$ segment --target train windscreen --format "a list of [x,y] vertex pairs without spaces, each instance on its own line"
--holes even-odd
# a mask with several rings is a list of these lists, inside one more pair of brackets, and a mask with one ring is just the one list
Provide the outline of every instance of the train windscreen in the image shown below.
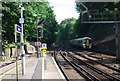
[[86,46],[88,46],[92,44],[92,40],[90,39],[86,39]]

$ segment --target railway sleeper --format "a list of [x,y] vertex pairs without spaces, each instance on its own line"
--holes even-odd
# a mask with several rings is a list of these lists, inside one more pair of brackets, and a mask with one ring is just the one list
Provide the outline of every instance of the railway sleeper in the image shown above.
[[87,66],[99,73],[103,75],[110,80],[114,81],[112,80],[119,81],[120,81],[120,78],[116,77],[115,77],[112,75],[108,73],[106,73],[103,71],[102,71],[99,69],[83,61],[74,56],[70,54],[68,55],[71,57],[73,57],[83,63]]
[[101,64],[102,65],[108,68],[116,71],[116,72],[120,72],[120,70],[118,69],[116,69],[112,67],[106,65],[97,61],[95,61],[91,59],[90,59],[87,57],[83,55],[76,53],[78,55],[91,61],[95,63]]
[[[76,67],[72,62],[68,61],[68,60],[65,56],[61,54],[62,57],[73,67],[74,67],[75,71],[76,69],[78,73],[83,74],[81,75],[87,78],[86,80],[89,81],[102,81],[98,79],[98,78],[84,70],[82,70],[84,69],[79,67],[79,69],[77,65]],[[86,74],[86,72],[87,72],[87,73]]]

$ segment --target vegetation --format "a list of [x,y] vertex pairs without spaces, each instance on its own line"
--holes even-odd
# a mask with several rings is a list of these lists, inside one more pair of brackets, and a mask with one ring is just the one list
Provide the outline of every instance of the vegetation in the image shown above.
[[[108,32],[110,31],[108,31],[112,26],[113,28],[113,25],[105,24],[83,24],[81,20],[81,11],[83,11],[86,9],[82,8],[84,7],[79,4],[81,3],[76,3],[76,9],[78,13],[79,11],[80,15],[78,19],[70,18],[64,20],[60,23],[59,27],[58,31],[59,29],[58,36],[58,41],[59,43],[63,43],[71,39],[77,38],[81,37],[88,36],[92,37],[94,40],[98,40],[103,37],[104,37],[104,35]],[[114,14],[114,12],[119,12],[120,8],[120,2],[118,3],[112,2],[106,3],[108,2],[95,3],[95,2],[93,3],[82,3],[89,9],[87,10],[97,11],[103,13],[107,13]]]
[[74,38],[74,31],[75,33],[74,29],[74,25],[76,21],[76,19],[74,18],[69,18],[64,20],[60,23],[59,27],[58,40],[59,43],[63,43],[69,40]]
[[[85,9],[84,7],[79,4],[81,3],[76,3],[76,9],[78,13],[79,11],[80,15],[79,18],[75,24],[75,28],[74,26],[75,31],[75,35],[76,37],[89,36],[96,40],[98,40],[102,38],[107,32],[110,32],[107,30],[112,29],[110,28],[114,26],[110,24],[111,25],[107,24],[83,24],[81,20],[81,16],[81,12],[85,10]],[[98,2],[100,3],[96,2],[91,2],[89,3],[87,2],[82,3],[89,9],[87,10],[97,11],[103,13],[107,13],[114,14],[114,12],[119,13],[120,13],[120,2],[117,3],[113,2]]]
[[[51,6],[50,6],[48,2],[23,2],[24,8],[25,8],[24,13],[25,22],[24,25],[24,40],[27,41],[37,41],[32,39],[36,39],[37,35],[36,30],[37,32],[36,20],[37,18],[32,16],[34,15],[32,14],[40,14],[43,16],[38,16],[38,21],[39,20],[43,18],[46,18],[46,20],[44,24],[41,26],[43,26],[44,34],[44,38],[42,39],[43,41],[48,43],[51,44],[55,42],[56,40],[56,33],[58,30],[57,23],[55,19],[55,15],[53,11]],[[4,42],[10,43],[14,43],[14,24],[16,24],[20,25],[19,23],[20,13],[20,9],[18,8],[19,4],[19,2],[2,2],[2,15],[3,13],[2,18],[2,36],[3,42],[6,41]],[[17,40],[20,41],[20,39]]]
[[[81,11],[82,11],[86,10],[81,6],[80,7],[80,3],[76,3],[76,9],[80,14],[79,18],[78,19],[72,18],[65,19],[58,25],[57,21],[56,23],[55,15],[53,11],[51,5],[50,7],[49,2],[24,2],[23,4],[25,8],[24,13],[25,22],[24,25],[24,38],[25,42],[28,41],[37,41],[32,39],[36,39],[37,35],[36,30],[37,32],[36,20],[37,18],[36,18],[31,15],[36,14],[41,14],[43,15],[38,17],[38,20],[39,20],[42,18],[46,18],[46,22],[41,26],[43,26],[44,34],[44,38],[41,40],[44,42],[48,42],[46,43],[51,44],[57,41],[57,42],[62,43],[71,39],[77,38],[80,37],[89,36],[95,39],[100,39],[108,30],[110,25],[102,24],[83,24],[81,20]],[[3,12],[2,19],[2,37],[5,42],[13,44],[14,42],[14,24],[16,24],[20,25],[18,19],[19,21],[20,15],[20,9],[18,8],[19,4],[18,2],[3,2],[2,5],[2,14]],[[88,9],[89,10],[98,10],[103,13],[107,13],[120,12],[120,2],[118,3],[112,2],[106,3],[108,2],[100,3],[94,3],[90,2],[92,3],[84,3]],[[19,39],[18,39],[19,41],[21,40]]]

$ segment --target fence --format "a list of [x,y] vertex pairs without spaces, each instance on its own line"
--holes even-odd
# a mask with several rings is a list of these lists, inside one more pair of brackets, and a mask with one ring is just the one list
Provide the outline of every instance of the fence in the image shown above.
[[90,22],[93,21],[91,22],[100,21],[120,21],[120,12],[108,12],[110,13],[106,12],[92,11],[85,11],[87,12],[83,12],[81,15],[81,18],[82,22]]

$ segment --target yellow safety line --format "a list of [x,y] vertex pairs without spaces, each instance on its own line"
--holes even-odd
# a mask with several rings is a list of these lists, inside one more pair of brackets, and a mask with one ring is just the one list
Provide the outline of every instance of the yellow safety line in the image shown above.
[[16,67],[15,67],[10,70],[6,72],[1,75],[0,74],[0,78],[4,76],[14,70]]
[[[15,67],[6,72],[1,75],[0,74],[0,78],[4,76],[9,73],[15,69],[17,68]],[[30,59],[30,60],[25,61],[28,62],[34,59]],[[20,63],[18,67],[22,66],[21,65]]]

